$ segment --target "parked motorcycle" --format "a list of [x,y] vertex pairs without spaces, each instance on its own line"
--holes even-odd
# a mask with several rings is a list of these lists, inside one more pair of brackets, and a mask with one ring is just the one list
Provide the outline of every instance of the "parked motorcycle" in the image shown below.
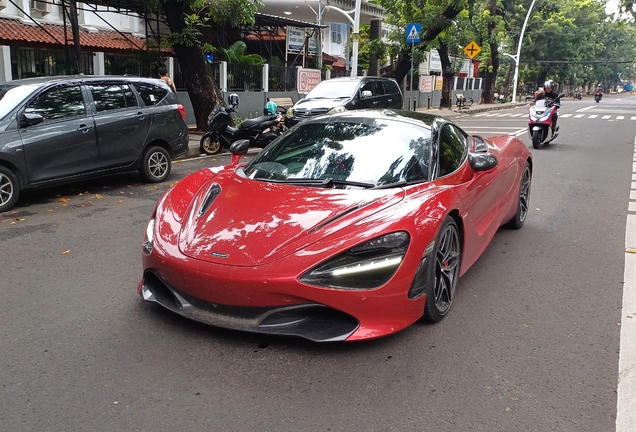
[[242,139],[248,139],[251,147],[263,148],[283,133],[285,119],[283,114],[279,113],[261,116],[254,118],[245,120],[236,128],[229,125],[232,118],[231,112],[236,112],[240,98],[235,94],[231,94],[228,98],[228,106],[224,107],[222,103],[217,104],[208,117],[208,130],[201,139],[200,144],[200,149],[202,153],[213,155],[218,153],[224,148],[229,148],[233,142]]
[[554,128],[554,121],[557,109],[560,107],[559,99],[565,95],[561,94],[555,99],[546,98],[537,101],[530,107],[529,114],[528,132],[532,139],[532,144],[534,149],[538,149],[541,144],[548,144],[558,136],[558,129]]
[[598,91],[595,94],[595,102],[598,103],[599,103],[602,98],[602,92]]

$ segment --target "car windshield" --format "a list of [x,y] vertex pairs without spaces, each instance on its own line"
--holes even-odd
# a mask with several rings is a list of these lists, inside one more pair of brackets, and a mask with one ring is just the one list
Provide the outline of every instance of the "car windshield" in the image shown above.
[[20,103],[23,101],[38,88],[41,86],[37,84],[25,85],[5,84],[0,86],[0,119],[2,119]]
[[307,99],[326,98],[331,98],[335,99],[340,98],[349,98],[353,96],[357,87],[358,83],[357,81],[323,81],[310,91],[306,97]]
[[329,121],[303,123],[282,136],[247,165],[244,170],[248,178],[336,188],[379,187],[426,181],[429,175],[431,128],[397,120],[370,118],[347,118]]

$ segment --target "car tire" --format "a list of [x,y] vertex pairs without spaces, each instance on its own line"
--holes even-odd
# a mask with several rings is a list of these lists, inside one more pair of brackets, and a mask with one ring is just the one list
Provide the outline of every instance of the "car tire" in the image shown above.
[[220,141],[217,137],[207,136],[203,136],[200,142],[200,149],[201,153],[204,153],[209,155],[213,155],[218,154],[221,150],[222,146]]
[[448,216],[444,221],[437,236],[430,262],[431,268],[429,280],[426,290],[426,296],[423,320],[430,322],[440,322],[449,312],[455,295],[458,282],[462,255],[461,251],[460,234],[456,222],[452,217]]
[[528,213],[531,188],[532,173],[528,162],[526,162],[524,167],[519,186],[519,191],[517,203],[517,210],[514,216],[505,226],[512,229],[520,229],[524,224]]
[[0,166],[0,213],[7,211],[13,208],[19,196],[20,190],[19,182],[13,172],[8,168],[4,166]]
[[171,159],[169,153],[163,148],[159,146],[150,146],[144,154],[140,170],[140,174],[150,183],[156,183],[164,181],[170,173],[171,169]]

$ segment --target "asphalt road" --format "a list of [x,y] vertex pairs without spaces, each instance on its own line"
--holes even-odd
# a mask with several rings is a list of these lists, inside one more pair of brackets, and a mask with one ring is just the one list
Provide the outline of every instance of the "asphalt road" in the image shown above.
[[[0,398],[0,429],[6,431],[165,431],[169,430],[262,431],[605,431],[614,430],[626,219],[636,130],[636,97],[604,99],[600,104],[566,101],[561,110],[561,136],[551,145],[533,152],[535,162],[530,215],[521,231],[500,230],[485,253],[460,282],[452,313],[438,325],[417,324],[393,336],[363,343],[320,345],[297,339],[254,335],[218,329],[183,319],[142,301],[135,291],[141,275],[140,251],[145,225],[158,197],[175,181],[201,167],[223,163],[227,156],[175,163],[170,183],[146,186],[133,174],[23,194],[14,212],[0,216],[0,301]],[[455,117],[468,132],[488,135],[514,133],[526,127],[525,107],[491,114]],[[520,137],[531,147],[526,133]]]

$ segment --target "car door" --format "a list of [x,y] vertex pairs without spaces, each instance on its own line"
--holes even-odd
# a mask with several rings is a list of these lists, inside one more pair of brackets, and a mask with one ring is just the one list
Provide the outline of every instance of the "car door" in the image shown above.
[[136,161],[143,148],[150,129],[152,119],[148,107],[141,107],[136,95],[128,83],[120,81],[110,82],[94,82],[87,82],[87,87],[92,97],[97,136],[97,140],[102,166],[106,168],[131,165]]
[[470,266],[483,251],[499,227],[498,218],[499,210],[497,205],[501,191],[498,185],[499,170],[474,172],[468,163],[463,164],[467,157],[470,140],[464,132],[453,124],[446,123],[440,128],[439,141],[438,172],[440,177],[453,177],[453,182],[456,186],[455,190],[462,197],[463,207],[461,215],[464,225],[465,246],[464,251],[464,266]]
[[46,89],[28,102],[18,115],[19,119],[25,115],[40,115],[44,120],[37,124],[20,127],[20,135],[22,140],[29,181],[36,182],[55,179],[93,171],[100,169],[100,163],[93,117],[88,111],[80,83],[69,82]]
[[[376,91],[373,80],[368,80],[362,84],[359,90],[360,106],[361,109],[379,108],[383,107],[380,105],[381,99],[376,93]],[[369,92],[371,95],[363,96],[364,92]]]
[[385,97],[387,102],[387,107],[392,108],[401,109],[403,105],[403,99],[401,91],[397,83],[394,80],[388,79],[383,80],[385,87],[387,93]]

